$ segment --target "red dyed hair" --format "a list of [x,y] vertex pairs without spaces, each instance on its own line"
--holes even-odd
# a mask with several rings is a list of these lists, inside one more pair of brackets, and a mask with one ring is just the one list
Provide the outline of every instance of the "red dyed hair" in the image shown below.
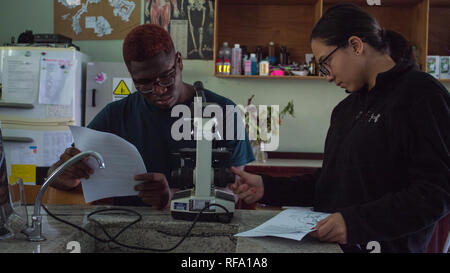
[[128,64],[132,61],[143,61],[152,57],[158,54],[163,51],[167,53],[172,52],[174,48],[172,40],[169,33],[162,27],[158,25],[154,24],[144,24],[136,27],[129,32],[126,37],[123,44],[123,57],[126,64]]

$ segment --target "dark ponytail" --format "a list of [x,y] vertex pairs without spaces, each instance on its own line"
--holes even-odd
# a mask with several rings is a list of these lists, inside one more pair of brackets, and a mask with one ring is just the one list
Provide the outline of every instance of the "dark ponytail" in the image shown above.
[[327,10],[313,28],[310,39],[321,39],[325,44],[346,47],[348,44],[348,39],[352,36],[357,36],[370,45],[376,50],[390,55],[395,62],[406,61],[416,62],[411,44],[406,39],[402,34],[391,30],[386,30],[381,27],[376,19],[366,12],[354,4],[339,4],[331,7]]
[[387,44],[389,49],[389,53],[391,57],[396,63],[402,60],[412,61],[417,62],[415,58],[413,49],[411,45],[407,39],[401,34],[395,31],[389,30],[385,30],[385,37],[384,39]]

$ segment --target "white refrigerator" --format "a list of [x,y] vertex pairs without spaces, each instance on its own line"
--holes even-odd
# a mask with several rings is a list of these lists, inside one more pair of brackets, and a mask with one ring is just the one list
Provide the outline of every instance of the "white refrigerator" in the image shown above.
[[90,57],[73,48],[33,47],[0,47],[0,119],[2,123],[3,140],[7,164],[7,171],[9,180],[21,177],[27,185],[41,184],[49,166],[59,160],[59,156],[73,141],[68,125],[84,126],[85,67]]

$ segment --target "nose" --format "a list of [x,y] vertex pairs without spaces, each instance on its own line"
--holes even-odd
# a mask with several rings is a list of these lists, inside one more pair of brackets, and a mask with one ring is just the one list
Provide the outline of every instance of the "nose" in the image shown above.
[[156,84],[155,88],[154,89],[154,93],[159,96],[160,96],[166,93],[167,91],[167,87],[162,87]]
[[331,74],[330,74],[326,76],[326,80],[329,82],[331,82],[335,80],[335,77]]

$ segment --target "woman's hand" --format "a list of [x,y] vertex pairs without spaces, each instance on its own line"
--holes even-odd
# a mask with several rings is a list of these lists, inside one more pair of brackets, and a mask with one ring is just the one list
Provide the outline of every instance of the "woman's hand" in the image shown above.
[[235,180],[237,181],[228,187],[241,199],[246,203],[249,204],[256,202],[262,198],[264,194],[264,187],[262,177],[258,175],[251,174],[247,172],[237,169],[239,168],[232,167],[230,170],[240,178]]
[[324,242],[336,242],[342,244],[347,244],[347,230],[346,226],[345,221],[341,213],[334,213],[318,222],[316,226],[314,231],[310,233],[311,236],[320,240]]

